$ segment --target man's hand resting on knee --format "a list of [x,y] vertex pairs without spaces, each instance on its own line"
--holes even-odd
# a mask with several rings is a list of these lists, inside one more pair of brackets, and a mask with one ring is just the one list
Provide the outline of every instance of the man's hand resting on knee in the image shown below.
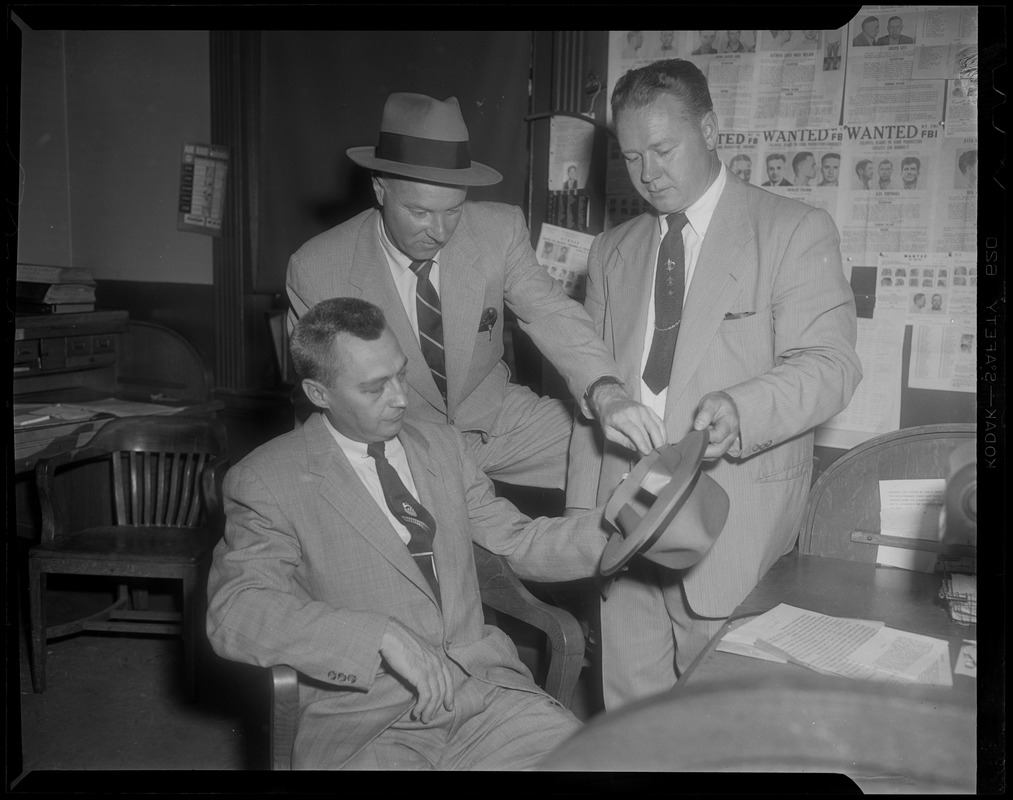
[[454,691],[451,673],[442,653],[434,649],[396,619],[390,619],[381,642],[380,654],[391,670],[400,676],[415,688],[418,697],[412,716],[426,723],[430,722],[437,712],[441,704],[448,711],[453,709]]

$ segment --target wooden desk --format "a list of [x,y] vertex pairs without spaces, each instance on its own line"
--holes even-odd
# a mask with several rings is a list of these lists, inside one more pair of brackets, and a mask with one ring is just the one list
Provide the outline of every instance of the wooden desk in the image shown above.
[[976,629],[955,624],[937,598],[942,577],[860,563],[791,553],[777,562],[672,690],[596,718],[549,757],[544,766],[551,770],[842,773],[867,791],[974,792],[976,771],[976,680],[955,674],[953,688],[885,684],[820,675],[795,664],[780,664],[717,651],[715,647],[726,629],[781,602],[830,615],[881,620],[891,627],[947,639],[953,665],[963,639],[975,639]]
[[[795,664],[777,664],[715,650],[725,631],[742,623],[744,617],[754,617],[782,603],[837,617],[883,621],[888,627],[949,640],[951,668],[955,665],[963,639],[976,639],[976,626],[961,626],[952,621],[947,608],[938,597],[942,576],[831,558],[801,555],[794,551],[776,563],[738,608],[681,679],[680,685],[698,685],[709,682],[785,674],[810,674],[810,670]],[[976,680],[960,675],[954,675],[953,695],[974,705]]]

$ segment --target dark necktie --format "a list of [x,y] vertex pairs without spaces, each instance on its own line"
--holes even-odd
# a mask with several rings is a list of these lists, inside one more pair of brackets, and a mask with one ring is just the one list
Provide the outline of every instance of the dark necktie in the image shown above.
[[392,513],[408,530],[410,537],[408,548],[419,568],[428,581],[439,604],[440,595],[433,553],[433,541],[436,531],[436,524],[434,518],[412,495],[402,481],[396,470],[385,457],[385,443],[381,441],[368,444],[366,453],[375,460],[376,469],[388,508]]
[[655,313],[655,323],[653,337],[643,376],[644,381],[654,394],[659,394],[669,383],[682,313],[685,284],[685,257],[682,230],[689,220],[683,212],[667,215],[668,230],[659,248],[654,295]]
[[441,307],[439,296],[430,280],[430,274],[433,264],[433,260],[423,261],[413,260],[409,267],[417,275],[416,297],[420,347],[424,357],[430,369],[435,382],[445,402],[447,398],[447,385]]

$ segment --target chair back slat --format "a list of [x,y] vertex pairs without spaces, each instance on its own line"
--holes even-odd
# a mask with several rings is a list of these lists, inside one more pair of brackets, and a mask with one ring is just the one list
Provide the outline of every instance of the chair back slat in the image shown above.
[[176,513],[176,518],[177,524],[181,524],[186,517],[193,492],[194,484],[198,474],[195,469],[195,464],[196,456],[193,454],[186,454],[181,457],[184,465],[183,469],[179,504]]
[[138,466],[138,459],[139,453],[132,451],[128,454],[129,465],[130,485],[131,493],[130,524],[137,525],[143,524],[139,511],[140,505],[140,494],[141,490]]
[[123,470],[123,454],[115,452],[112,457],[114,504],[114,524],[119,525],[126,525],[128,519],[125,494],[124,482],[125,478]]
[[154,525],[154,509],[153,505],[154,489],[154,470],[156,453],[142,453],[140,457],[140,468],[142,473],[143,485],[141,500],[141,515],[145,525]]
[[182,524],[186,527],[196,527],[199,521],[202,507],[201,500],[201,477],[209,459],[208,454],[196,454],[196,460],[194,474],[194,480],[192,486],[192,494],[188,511]]
[[156,483],[157,491],[155,517],[155,525],[162,525],[167,524],[166,519],[166,501],[167,497],[166,492],[162,489],[165,485],[165,478],[166,464],[170,457],[168,454],[160,453],[157,456],[157,466]]
[[182,464],[183,458],[177,453],[171,460],[170,476],[168,492],[168,500],[166,514],[167,524],[173,524],[178,513],[180,485],[182,470]]

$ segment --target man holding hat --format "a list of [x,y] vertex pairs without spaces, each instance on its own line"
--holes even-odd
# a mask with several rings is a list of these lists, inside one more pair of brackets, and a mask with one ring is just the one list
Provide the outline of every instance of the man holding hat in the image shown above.
[[[586,305],[621,368],[624,382],[664,418],[669,442],[683,441],[693,432],[706,433],[703,470],[728,496],[728,517],[714,543],[697,563],[671,568],[638,557],[617,577],[601,610],[601,658],[606,711],[671,687],[769,567],[793,546],[811,475],[813,429],[846,407],[862,374],[855,347],[857,325],[854,298],[842,269],[839,234],[826,211],[743,183],[718,158],[719,127],[705,75],[690,61],[669,58],[626,73],[616,84],[611,100],[618,141],[633,185],[653,209],[596,238],[589,250]],[[635,475],[636,454],[602,442],[587,425],[575,425],[567,485],[567,506],[590,509],[606,501],[624,474]]]
[[373,188],[380,208],[369,210],[309,240],[290,259],[287,278],[290,333],[298,319],[322,299],[345,296],[362,298],[380,307],[408,359],[408,413],[410,418],[451,424],[463,432],[482,469],[492,477],[509,483],[556,488],[564,486],[570,418],[563,402],[542,397],[511,381],[503,359],[504,302],[514,311],[522,328],[562,375],[585,417],[596,418],[609,439],[646,453],[666,442],[661,420],[654,412],[629,399],[614,364],[582,306],[571,299],[537,262],[520,209],[500,203],[467,201],[467,187],[496,184],[503,178],[496,170],[471,160],[467,130],[456,97],[441,101],[421,94],[395,93],[385,103],[377,146],[351,148],[346,152],[355,163],[373,170]]

